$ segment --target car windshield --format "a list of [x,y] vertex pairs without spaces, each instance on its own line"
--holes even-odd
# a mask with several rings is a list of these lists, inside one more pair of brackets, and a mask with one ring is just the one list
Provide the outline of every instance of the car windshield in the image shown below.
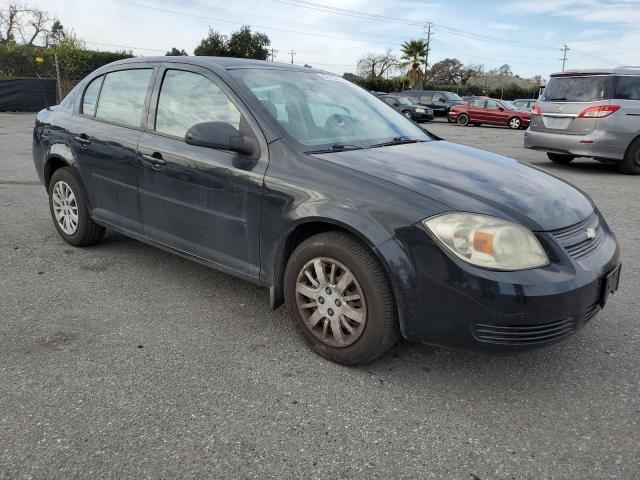
[[591,76],[580,76],[552,77],[543,92],[541,100],[547,101],[586,102],[607,99],[611,95],[612,81],[613,76],[593,75]]
[[517,109],[516,105],[510,101],[502,101],[503,105],[508,109],[510,110],[514,110]]
[[412,105],[412,102],[405,97],[395,97],[399,102],[400,104],[405,105]]
[[306,151],[335,147],[366,148],[374,145],[399,139],[408,140],[427,141],[431,138],[419,127],[384,103],[354,84],[336,75],[322,73],[285,70],[251,69],[237,69],[229,72],[239,84],[247,89],[279,125],[289,137],[301,144]]
[[458,101],[463,102],[463,99],[461,97],[454,93],[450,92],[443,92],[445,97],[449,100]]

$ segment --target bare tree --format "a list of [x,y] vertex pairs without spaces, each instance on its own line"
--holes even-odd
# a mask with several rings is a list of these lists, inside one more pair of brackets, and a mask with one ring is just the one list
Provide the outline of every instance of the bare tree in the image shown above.
[[386,72],[398,67],[399,67],[401,62],[395,57],[389,48],[384,54],[368,53],[358,61],[357,70],[359,75],[366,78],[381,78]]
[[482,74],[484,70],[484,66],[480,64],[469,63],[471,64],[464,65],[460,70],[458,75],[461,85],[466,85],[472,78],[476,78]]
[[33,45],[39,37],[47,37],[50,25],[53,19],[50,13],[35,7],[17,4],[9,4],[6,8],[0,11],[0,41],[17,41],[29,45]]

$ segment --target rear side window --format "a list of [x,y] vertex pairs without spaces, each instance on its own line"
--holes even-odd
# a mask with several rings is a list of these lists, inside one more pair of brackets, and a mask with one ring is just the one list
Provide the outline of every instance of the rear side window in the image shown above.
[[432,97],[432,95],[431,93],[427,93],[420,96],[420,101],[424,102],[428,102],[431,101]]
[[239,129],[241,114],[230,100],[211,80],[197,73],[175,70],[168,70],[165,75],[159,98],[156,117],[155,130],[162,133],[184,138],[189,128],[196,124],[204,122],[223,122],[228,123]]
[[102,83],[103,77],[99,76],[91,82],[84,92],[82,107],[82,113],[86,115],[94,116],[100,87]]
[[472,101],[470,105],[471,105],[472,108],[484,108],[485,102],[485,100],[474,100],[476,101]]
[[616,78],[616,90],[615,97],[616,99],[631,100],[640,100],[640,76],[620,76]]
[[541,100],[546,101],[575,102],[585,102],[596,101],[611,98],[613,76],[607,76],[599,75],[596,76],[552,77],[544,91]]
[[113,72],[106,75],[101,91],[97,107],[96,118],[133,127],[140,127],[144,108],[144,102],[153,69],[137,69]]

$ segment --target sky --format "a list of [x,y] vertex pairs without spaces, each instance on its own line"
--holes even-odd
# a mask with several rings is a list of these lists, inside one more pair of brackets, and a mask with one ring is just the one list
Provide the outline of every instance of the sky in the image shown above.
[[227,35],[245,25],[268,35],[276,51],[275,61],[291,63],[290,51],[295,51],[292,61],[337,73],[355,72],[358,59],[369,51],[381,53],[388,49],[399,55],[401,43],[406,40],[426,38],[426,22],[432,23],[430,64],[448,57],[457,58],[464,63],[483,64],[487,70],[508,63],[514,72],[524,78],[540,74],[545,78],[562,68],[563,44],[568,46],[566,68],[614,67],[620,65],[640,65],[640,0],[529,0],[525,1],[419,0],[379,1],[369,0],[24,0],[56,14],[66,28],[70,28],[93,49],[107,50],[128,49],[139,55],[162,55],[173,46],[191,53],[210,28]]

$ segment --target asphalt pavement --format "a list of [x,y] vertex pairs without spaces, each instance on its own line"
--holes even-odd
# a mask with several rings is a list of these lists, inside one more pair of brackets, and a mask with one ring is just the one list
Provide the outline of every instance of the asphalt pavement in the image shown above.
[[403,342],[372,365],[351,369],[325,361],[308,350],[296,333],[284,308],[269,310],[267,290],[110,232],[97,246],[80,249],[65,244],[57,234],[49,215],[46,192],[37,180],[31,157],[32,115],[0,114],[0,478],[265,478],[462,479],[635,479],[640,477],[640,335],[638,331],[640,277],[640,177],[623,176],[612,166],[581,159],[565,167],[549,163],[544,154],[522,149],[522,131],[488,127],[460,127],[437,121],[425,126],[443,138],[517,158],[574,183],[592,197],[620,239],[623,263],[620,291],[588,326],[562,343],[541,350],[500,356],[449,351]]

